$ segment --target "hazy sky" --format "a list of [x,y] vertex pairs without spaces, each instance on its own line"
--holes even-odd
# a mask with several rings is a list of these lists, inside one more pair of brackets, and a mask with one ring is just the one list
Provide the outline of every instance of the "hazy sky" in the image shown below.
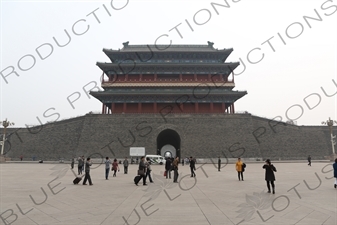
[[[87,96],[86,92],[100,82],[101,71],[96,65],[96,61],[109,62],[108,57],[102,52],[103,48],[119,49],[123,47],[122,43],[128,41],[132,44],[154,44],[157,38],[163,34],[156,44],[168,44],[170,40],[175,44],[207,44],[207,40],[214,42],[214,48],[235,48],[227,62],[243,62],[235,71],[236,90],[247,90],[248,94],[235,103],[235,111],[247,111],[258,116],[270,118],[281,116],[284,120],[295,119],[298,125],[317,125],[330,117],[337,120],[337,13],[337,0],[243,0],[239,1],[209,0],[168,0],[145,1],[141,0],[97,1],[16,1],[1,1],[1,6],[0,95],[0,120],[7,118],[19,127],[39,124],[38,118],[42,123],[84,115],[90,111],[101,112],[101,104],[97,99]],[[70,42],[66,32],[71,36]],[[192,26],[191,30],[186,21]]]

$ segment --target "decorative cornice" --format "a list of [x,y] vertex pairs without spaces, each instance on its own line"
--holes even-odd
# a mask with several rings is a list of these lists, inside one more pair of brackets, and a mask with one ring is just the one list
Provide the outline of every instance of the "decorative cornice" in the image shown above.
[[178,82],[172,83],[174,82],[169,83],[159,82],[115,82],[108,83],[110,82],[106,82],[101,84],[102,88],[125,87],[189,87],[206,86],[213,87],[211,86],[218,87],[226,87],[233,88],[235,87],[235,83],[231,82],[204,82],[196,82],[192,83]]
[[206,61],[222,62],[222,64],[226,60],[233,50],[232,47],[231,49],[227,49],[215,51],[188,51],[184,50],[178,51],[154,51],[150,50],[142,51],[120,51],[105,49],[103,51],[109,58],[111,62],[125,62],[131,60],[137,62],[151,62],[161,60],[178,60],[182,61],[191,60]]
[[115,63],[103,63],[97,62],[97,66],[107,75],[122,74],[223,74],[228,75],[235,70],[236,67],[240,64],[239,62],[231,63],[216,63],[218,64],[198,63],[183,64],[175,63],[125,63],[121,64]]
[[[152,102],[161,103],[169,103],[176,104],[177,101],[184,99],[186,99],[185,95],[174,95],[169,95],[114,95],[102,96],[98,96],[92,95],[104,103],[136,103],[140,102],[145,103],[154,103]],[[242,97],[247,93],[239,93],[241,94],[229,95],[193,95],[189,95],[189,102],[195,102],[204,103],[208,102],[225,103],[233,103]]]

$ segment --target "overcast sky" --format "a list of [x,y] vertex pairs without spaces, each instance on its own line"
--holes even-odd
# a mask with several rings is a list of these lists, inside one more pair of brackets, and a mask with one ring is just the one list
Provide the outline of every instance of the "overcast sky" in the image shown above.
[[[258,116],[270,118],[281,116],[283,121],[296,120],[298,125],[318,125],[329,117],[337,121],[337,34],[337,0],[251,0],[231,1],[216,0],[210,1],[165,0],[146,1],[142,0],[98,1],[18,1],[8,0],[1,3],[0,98],[0,120],[7,118],[19,127],[39,124],[37,116],[42,123],[84,115],[90,111],[101,112],[101,103],[93,97],[89,98],[83,88],[88,90],[99,84],[102,72],[96,65],[96,61],[109,62],[108,57],[102,52],[103,48],[119,49],[123,47],[122,43],[128,41],[132,44],[154,44],[159,36],[166,34],[157,40],[157,44],[182,44],[207,44],[207,40],[214,42],[214,48],[235,48],[227,62],[243,61],[236,71],[235,81],[237,90],[247,90],[248,94],[236,102],[235,111],[247,111]],[[69,42],[65,29],[71,38]]]

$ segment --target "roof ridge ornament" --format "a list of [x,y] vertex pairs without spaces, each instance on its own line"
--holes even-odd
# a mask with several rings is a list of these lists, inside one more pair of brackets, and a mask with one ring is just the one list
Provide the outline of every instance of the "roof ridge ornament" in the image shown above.
[[129,41],[122,43],[124,47],[124,48],[129,46]]
[[207,41],[208,45],[208,46],[213,48],[214,42]]

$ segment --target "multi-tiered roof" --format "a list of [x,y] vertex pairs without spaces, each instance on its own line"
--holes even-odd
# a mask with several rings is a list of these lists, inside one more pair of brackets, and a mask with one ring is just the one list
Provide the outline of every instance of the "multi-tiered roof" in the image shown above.
[[240,64],[238,62],[232,63],[225,63],[226,59],[234,49],[228,49],[218,50],[213,48],[213,43],[208,42],[208,45],[173,45],[169,46],[157,45],[130,45],[126,42],[121,50],[102,49],[109,58],[111,63],[96,63],[103,71],[102,87],[105,91],[90,92],[90,94],[100,100],[103,104],[102,114],[117,113],[159,113],[165,108],[174,113],[234,113],[234,102],[248,93],[243,91],[233,91],[234,86],[235,88],[233,70]]

